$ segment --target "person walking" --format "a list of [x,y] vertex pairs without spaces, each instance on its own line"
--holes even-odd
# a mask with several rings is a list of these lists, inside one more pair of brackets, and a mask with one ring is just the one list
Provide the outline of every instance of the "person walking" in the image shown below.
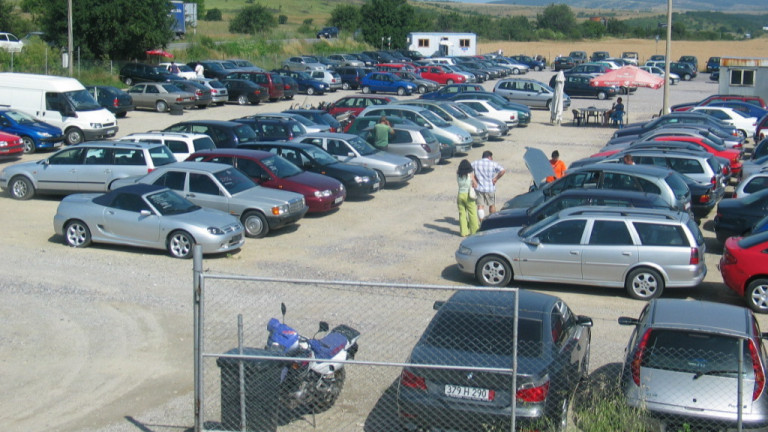
[[195,69],[194,70],[197,76],[197,78],[203,78],[204,76],[204,66],[200,63],[198,63],[195,67]]
[[559,158],[559,150],[554,150],[551,155],[550,163],[552,166],[554,172],[554,176],[550,176],[546,178],[545,182],[551,182],[562,177],[564,175],[567,168],[566,164]]
[[468,160],[464,159],[460,163],[457,170],[458,196],[457,201],[459,216],[459,221],[460,235],[463,237],[476,233],[479,228],[479,222],[477,212],[477,206],[476,197],[473,199],[470,193],[472,189],[476,189],[478,184],[474,174],[474,170],[471,164]]
[[488,214],[496,213],[495,198],[496,183],[505,173],[505,169],[498,163],[493,160],[493,155],[491,151],[485,150],[482,155],[482,159],[472,162],[472,164],[478,184],[477,191],[477,199],[478,217],[481,221],[485,216],[485,206],[488,206]]
[[382,115],[378,123],[374,126],[375,142],[375,147],[380,150],[385,151],[387,150],[390,135],[394,135],[395,131],[394,131],[386,117],[387,116]]

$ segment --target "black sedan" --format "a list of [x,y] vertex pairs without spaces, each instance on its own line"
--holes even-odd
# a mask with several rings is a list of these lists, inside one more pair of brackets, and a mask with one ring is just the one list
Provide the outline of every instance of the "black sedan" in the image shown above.
[[311,144],[276,142],[263,142],[239,146],[245,148],[268,151],[282,156],[305,170],[329,176],[343,183],[347,191],[348,197],[358,197],[367,196],[379,190],[381,184],[377,174],[374,170],[361,166],[345,164],[340,162],[321,148]]
[[[584,316],[576,316],[562,300],[553,296],[527,291],[498,291],[466,290],[456,292],[448,301],[435,303],[436,314],[415,346],[399,379],[397,402],[401,425],[407,430],[423,429],[478,430],[478,425],[488,425],[487,430],[510,430],[512,397],[517,398],[515,414],[517,424],[539,429],[566,430],[569,403],[580,380],[588,376],[592,319]],[[517,323],[517,361],[516,394],[512,396],[514,337],[515,320]],[[519,295],[519,312],[514,307],[515,295]]]
[[256,105],[269,99],[269,94],[267,89],[252,82],[252,81],[241,79],[224,79],[220,81],[224,84],[228,91],[229,101],[234,101],[241,105],[253,104]]
[[711,116],[706,114],[694,112],[672,112],[646,122],[629,124],[618,130],[614,133],[612,138],[618,138],[628,136],[639,136],[656,129],[671,126],[675,127],[679,125],[696,124],[721,129],[732,135],[734,134],[734,128]]
[[555,59],[553,63],[553,67],[555,71],[563,70],[567,70],[573,68],[576,64],[575,60],[571,57],[565,56],[560,56]]
[[104,107],[111,112],[118,118],[122,118],[126,116],[127,112],[135,109],[132,97],[127,93],[113,86],[86,86],[86,90],[96,99],[100,106]]
[[[591,75],[581,74],[575,74],[571,75],[565,75],[564,92],[571,97],[577,96],[592,97],[602,100],[616,96],[619,90],[618,87],[614,87],[594,86],[590,85],[590,81],[593,77]],[[549,85],[554,88],[555,84],[556,75],[551,78]]]
[[718,205],[716,215],[714,219],[714,230],[717,238],[720,242],[724,242],[728,237],[735,236],[741,236],[750,232],[751,228],[768,213],[768,188],[764,190],[751,194],[743,198],[727,199],[722,200]]

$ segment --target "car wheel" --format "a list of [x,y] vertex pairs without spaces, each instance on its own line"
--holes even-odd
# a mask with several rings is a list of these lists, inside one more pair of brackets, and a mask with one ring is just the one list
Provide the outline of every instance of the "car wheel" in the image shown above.
[[128,77],[125,77],[124,82],[126,85],[130,86],[134,83],[133,82],[132,78]]
[[194,238],[188,233],[184,231],[174,231],[169,236],[167,242],[167,249],[170,255],[175,258],[184,259],[191,258],[193,251],[193,247],[195,243]]
[[23,153],[26,154],[31,154],[35,153],[36,149],[36,147],[34,141],[31,137],[26,136],[22,136],[21,138],[23,145]]
[[745,140],[747,139],[747,133],[743,130],[737,130],[737,132],[742,139]]
[[80,143],[84,141],[84,137],[82,131],[75,127],[73,127],[66,130],[65,135],[65,139],[68,145],[75,145]]
[[745,292],[745,296],[748,306],[755,312],[763,314],[768,313],[768,279],[756,279],[749,284]]
[[519,69],[518,68],[514,68],[512,71],[512,74],[515,75],[519,75],[521,73]]
[[247,105],[249,102],[248,97],[245,95],[239,95],[237,98],[237,103],[240,105]]
[[383,189],[386,185],[387,183],[386,178],[382,172],[377,170],[376,169],[377,176],[379,180],[380,185],[380,189]]
[[122,112],[115,114],[116,118],[125,118],[127,116],[127,112]]
[[544,69],[540,66],[535,66],[534,69],[536,71],[541,71]]
[[662,277],[657,271],[650,268],[639,268],[630,272],[626,280],[625,287],[630,297],[640,300],[650,300],[661,295],[664,288],[664,281]]
[[607,98],[607,94],[605,92],[601,91],[597,93],[597,99],[601,100],[605,100]]
[[157,101],[155,107],[157,112],[158,112],[162,113],[167,111],[168,109],[168,104],[164,101],[160,100],[162,101]]
[[418,93],[420,94],[424,94],[428,91],[427,90],[426,86],[422,85],[421,85],[419,86],[418,87]]
[[454,84],[454,80],[450,79],[449,78],[446,82],[446,85],[449,85]]
[[512,278],[512,268],[505,259],[494,255],[483,257],[477,264],[475,275],[480,284],[486,286],[493,286],[504,287],[508,285]]
[[404,96],[406,93],[406,89],[402,87],[399,87],[397,90],[397,95],[400,96]]
[[287,71],[290,70],[289,66],[285,65],[284,67],[283,65],[283,69]]
[[315,93],[315,91],[313,87],[308,87],[307,90],[307,95],[314,95]]
[[91,234],[87,225],[83,222],[79,220],[72,220],[67,223],[64,230],[65,245],[66,244],[72,247],[79,248],[87,247],[91,242]]
[[686,73],[682,78],[686,81],[690,81],[692,78],[691,74]]
[[269,230],[269,226],[265,216],[257,211],[248,211],[243,214],[241,221],[245,227],[246,236],[253,238],[262,238],[268,234]]
[[371,90],[369,86],[363,86],[362,89],[362,93],[366,94],[370,94],[371,92]]
[[12,198],[19,200],[27,200],[31,198],[35,195],[35,189],[31,181],[27,177],[21,176],[17,176],[13,178],[9,184],[9,192]]
[[422,171],[423,167],[421,161],[416,157],[412,156],[408,156],[409,159],[414,163],[415,169],[415,173],[419,173]]
[[343,82],[342,85],[342,89],[345,90],[349,90],[351,87],[349,83],[345,82]]
[[551,102],[553,101],[549,100],[546,103],[546,110],[549,111],[551,110]]

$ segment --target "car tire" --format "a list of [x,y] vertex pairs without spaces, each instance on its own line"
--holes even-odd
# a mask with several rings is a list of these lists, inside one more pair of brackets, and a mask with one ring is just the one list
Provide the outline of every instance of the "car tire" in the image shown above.
[[399,96],[403,96],[406,95],[407,92],[405,88],[401,87],[398,87],[397,91],[397,95]]
[[686,74],[683,75],[682,79],[686,81],[690,81],[692,78],[691,74],[686,73]]
[[345,90],[350,90],[351,86],[350,85],[348,82],[343,82],[342,85],[342,89]]
[[165,101],[159,100],[161,101],[157,101],[155,105],[155,108],[157,112],[162,113],[166,112],[168,109],[168,105]]
[[519,75],[521,73],[519,69],[517,68],[513,68],[512,70],[512,74],[515,75]]
[[664,288],[664,282],[663,278],[659,272],[653,269],[645,267],[641,267],[631,271],[626,278],[625,287],[630,297],[635,299],[647,301],[661,296]]
[[308,87],[307,90],[307,95],[314,95],[315,93],[315,91],[313,87]]
[[382,189],[386,186],[387,182],[386,178],[382,172],[377,170],[376,169],[377,176],[379,180],[380,185],[379,188]]
[[536,71],[541,71],[544,69],[540,66],[535,66],[534,69]]
[[64,240],[66,245],[77,248],[83,248],[89,246],[91,243],[91,234],[87,224],[79,220],[73,220],[66,223],[64,230]]
[[370,94],[371,92],[371,90],[369,86],[363,86],[362,89],[362,93],[365,94]]
[[244,226],[246,235],[247,237],[256,238],[263,238],[269,233],[269,227],[267,219],[261,212],[251,210],[244,213],[241,218],[241,221]]
[[83,133],[80,129],[75,127],[71,127],[65,131],[65,140],[68,145],[75,145],[80,143],[84,141]]
[[30,136],[21,136],[21,138],[23,145],[23,153],[26,154],[31,154],[35,153],[36,149],[35,143]]
[[34,196],[36,192],[34,186],[30,180],[22,175],[20,175],[11,179],[8,189],[11,197],[18,200],[28,200]]
[[132,78],[128,77],[125,77],[124,79],[124,83],[129,86],[132,86],[134,82]]
[[597,93],[597,99],[600,100],[605,100],[607,98],[607,94],[603,91],[601,91]]
[[738,129],[737,132],[742,139],[745,140],[746,140],[748,135],[747,135],[746,131]]
[[450,85],[454,84],[454,80],[450,79],[449,78],[446,82],[446,85]]
[[406,156],[414,163],[415,169],[415,173],[417,174],[422,172],[423,168],[421,161],[416,157],[414,156]]
[[237,98],[237,103],[240,105],[245,105],[249,104],[249,101],[247,96],[245,95],[239,95]]
[[172,257],[182,259],[187,259],[192,257],[195,240],[188,232],[179,230],[173,232],[168,236],[167,243],[167,251]]
[[483,258],[478,262],[475,273],[475,277],[480,284],[484,286],[504,287],[508,285],[512,279],[513,274],[510,264],[502,257],[495,255],[490,255]]
[[754,312],[764,314],[768,313],[768,279],[756,279],[750,283],[745,291],[745,298],[748,305]]
[[114,115],[116,116],[114,117],[119,118],[125,118],[127,116],[127,112],[121,112]]
[[423,94],[427,93],[427,89],[426,86],[422,85],[421,85],[419,86],[418,87],[418,92],[419,94]]

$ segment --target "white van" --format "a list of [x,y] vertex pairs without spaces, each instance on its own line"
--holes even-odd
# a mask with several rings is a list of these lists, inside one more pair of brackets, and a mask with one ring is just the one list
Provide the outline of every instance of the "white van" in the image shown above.
[[68,146],[87,140],[103,139],[113,137],[118,129],[116,118],[112,113],[100,106],[79,81],[73,78],[33,74],[13,73],[0,73],[0,105],[6,105],[12,108],[27,112],[45,122],[61,128],[64,132]]

